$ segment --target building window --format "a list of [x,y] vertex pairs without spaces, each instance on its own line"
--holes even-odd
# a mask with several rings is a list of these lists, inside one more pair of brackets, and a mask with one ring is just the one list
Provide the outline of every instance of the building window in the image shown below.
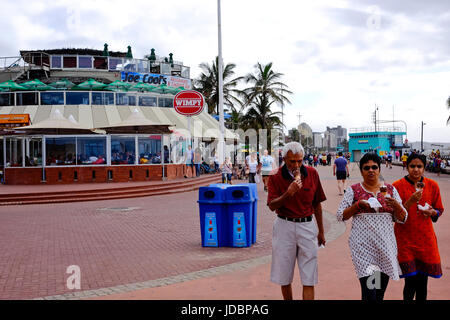
[[158,101],[159,102],[158,106],[160,107],[173,108],[173,98],[159,98]]
[[107,163],[106,154],[106,137],[77,137],[77,165],[101,165]]
[[109,70],[120,70],[120,68],[122,68],[123,59],[119,58],[109,58]]
[[135,106],[136,104],[136,97],[134,94],[122,93],[116,93],[116,105],[124,105]]
[[65,137],[63,138],[46,138],[46,166],[67,165],[76,165],[76,137]]
[[150,68],[149,63],[149,61],[145,60],[138,60],[137,63],[137,69],[139,73],[149,73]]
[[15,94],[13,93],[0,93],[0,106],[14,106],[15,104]]
[[42,166],[42,138],[27,138],[27,146],[25,160],[25,166],[27,167]]
[[94,57],[94,68],[96,69],[107,70],[108,68],[107,62],[107,58],[103,57]]
[[66,92],[66,105],[89,105],[89,92]]
[[41,92],[40,104],[43,105],[64,105],[64,92]]
[[39,104],[38,99],[38,92],[25,92],[23,93],[17,93],[17,104],[18,106],[33,105],[37,105]]
[[78,68],[88,69],[92,69],[92,57],[88,56],[79,56],[78,59]]
[[60,56],[51,56],[51,68],[54,69],[62,69],[62,57]]
[[139,155],[139,164],[157,164],[161,163],[161,136],[157,135],[146,137],[138,137]]
[[138,71],[137,70],[137,66],[134,59],[129,59],[124,61],[123,71],[134,72]]
[[23,140],[20,138],[6,138],[6,167],[22,167],[23,165],[23,153],[22,146]]
[[64,56],[63,59],[63,68],[77,68],[77,57],[75,56]]
[[92,105],[113,105],[114,103],[114,93],[110,92],[92,92]]
[[111,136],[111,165],[130,164],[135,164],[136,151],[135,140],[135,136]]
[[139,96],[139,106],[157,106],[157,99],[156,97],[148,96]]

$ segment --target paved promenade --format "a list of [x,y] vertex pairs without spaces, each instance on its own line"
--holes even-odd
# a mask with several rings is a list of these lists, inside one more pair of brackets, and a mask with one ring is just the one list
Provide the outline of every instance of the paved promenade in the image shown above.
[[[201,248],[197,192],[143,198],[59,204],[0,207],[0,299],[239,299],[281,299],[280,288],[269,281],[272,228],[274,216],[265,205],[266,195],[259,184],[257,242],[250,248]],[[334,216],[341,198],[338,194],[331,166],[318,168],[328,200],[324,203],[327,246],[319,251],[319,283],[316,289],[316,299],[360,299],[360,288],[352,264],[347,242],[351,223],[338,223]],[[444,275],[441,279],[429,279],[429,299],[450,299],[448,271],[450,273],[450,220],[445,212],[435,227],[441,255]],[[437,180],[440,186],[445,208],[450,208],[450,176],[426,173],[428,177]],[[71,290],[67,288],[67,266],[79,265],[81,273],[81,289]],[[403,280],[390,282],[386,295],[386,299],[402,299]],[[392,182],[405,174],[399,166],[389,170],[383,167],[382,174],[387,182]],[[299,300],[301,289],[297,271],[294,278],[294,298]],[[360,182],[359,168],[352,165],[350,183]]]

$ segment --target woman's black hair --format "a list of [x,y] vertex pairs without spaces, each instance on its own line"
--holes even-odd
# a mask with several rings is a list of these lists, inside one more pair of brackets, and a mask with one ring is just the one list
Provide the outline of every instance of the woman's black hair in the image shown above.
[[426,164],[426,156],[421,154],[413,153],[407,158],[406,166],[407,164],[407,168],[408,167],[411,161],[415,159],[417,159],[421,160],[425,168]]
[[359,164],[360,166],[360,171],[364,170],[363,169],[364,164],[365,164],[370,161],[376,162],[378,164],[380,172],[381,170],[381,159],[376,153],[372,153],[371,152],[364,154],[364,155],[360,160]]

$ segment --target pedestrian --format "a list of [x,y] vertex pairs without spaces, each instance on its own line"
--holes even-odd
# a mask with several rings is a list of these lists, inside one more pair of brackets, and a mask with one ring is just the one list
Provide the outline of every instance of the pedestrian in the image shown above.
[[400,153],[397,149],[395,152],[395,157],[396,161],[400,160]]
[[[326,197],[322,188],[317,169],[303,165],[304,150],[301,144],[297,142],[290,142],[283,147],[283,153],[284,165],[268,178],[268,197],[267,204],[271,211],[275,211],[278,216],[274,220],[272,246],[271,281],[280,285],[283,298],[289,300],[293,300],[292,283],[296,260],[298,266],[303,287],[303,300],[314,300],[314,287],[318,282],[318,273],[317,256],[318,246],[326,244],[323,225],[321,202],[325,201]],[[316,222],[311,218],[314,213]]]
[[195,167],[196,177],[199,177],[201,173],[201,169],[202,157],[200,148],[197,147],[194,154],[194,163]]
[[232,172],[233,166],[231,162],[230,157],[226,157],[224,162],[220,167],[222,174],[222,183],[227,183],[231,185],[232,183]]
[[261,162],[262,166],[261,170],[262,178],[264,185],[264,191],[267,191],[267,182],[272,171],[276,168],[275,163],[275,162],[272,156],[268,154],[268,150],[264,150],[263,157],[262,155]]
[[338,190],[340,196],[342,195],[345,190],[345,185],[346,179],[349,175],[349,170],[347,160],[343,157],[343,153],[339,151],[338,156],[338,158],[334,161],[333,170],[333,176],[336,176],[337,180]]
[[251,154],[248,160],[248,169],[249,175],[248,173],[249,183],[256,183],[255,177],[257,173],[258,167],[259,162],[258,164],[257,156],[256,152]]
[[[349,245],[353,263],[361,286],[362,300],[383,300],[385,292],[390,278],[394,280],[399,280],[400,268],[397,259],[397,246],[394,231],[393,220],[403,224],[407,218],[407,213],[402,205],[402,201],[395,187],[388,184],[384,185],[379,180],[381,165],[381,159],[376,153],[367,153],[360,159],[360,169],[363,181],[348,187],[337,212],[337,219],[343,222],[353,217]],[[376,210],[369,204],[374,202],[380,206]]]
[[185,157],[186,173],[184,177],[186,178],[190,177],[190,178],[194,177],[194,171],[193,173],[194,167],[194,153],[191,146],[189,144]]
[[405,153],[404,153],[401,158],[402,163],[403,167],[402,171],[403,170],[405,170],[408,157],[409,156]]
[[444,211],[439,186],[434,180],[427,178],[423,176],[426,160],[424,155],[413,154],[408,157],[407,164],[408,175],[401,179],[394,182],[393,184],[397,189],[405,207],[408,211],[408,221],[404,224],[395,224],[394,228],[398,246],[398,258],[402,273],[401,277],[405,279],[405,283],[403,293],[403,300],[413,300],[415,295],[416,300],[426,300],[427,296],[427,289],[428,277],[439,278],[442,276],[442,271],[440,258],[437,241],[433,226]]
[[332,159],[331,153],[328,153],[326,157],[327,164],[328,166],[331,165],[331,157]]
[[435,170],[437,174],[438,178],[440,176],[441,170],[441,165],[442,161],[439,154],[437,154],[435,158]]
[[392,169],[392,165],[393,157],[391,153],[388,153],[387,158],[387,162],[386,166],[390,165],[389,166],[389,168]]

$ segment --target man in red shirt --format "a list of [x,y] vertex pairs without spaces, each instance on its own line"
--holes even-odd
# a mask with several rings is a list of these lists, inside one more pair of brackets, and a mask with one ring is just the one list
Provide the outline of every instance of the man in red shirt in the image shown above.
[[[318,246],[325,244],[321,202],[325,201],[326,197],[321,185],[318,173],[314,168],[303,165],[304,150],[300,143],[292,142],[285,145],[283,149],[284,165],[268,179],[268,197],[267,204],[271,210],[277,213],[273,228],[271,281],[280,285],[284,300],[293,300],[291,283],[292,283],[296,259],[297,261],[303,287],[303,300],[314,300],[314,287],[318,282],[317,254]],[[313,213],[316,219],[317,225],[312,218]]]

